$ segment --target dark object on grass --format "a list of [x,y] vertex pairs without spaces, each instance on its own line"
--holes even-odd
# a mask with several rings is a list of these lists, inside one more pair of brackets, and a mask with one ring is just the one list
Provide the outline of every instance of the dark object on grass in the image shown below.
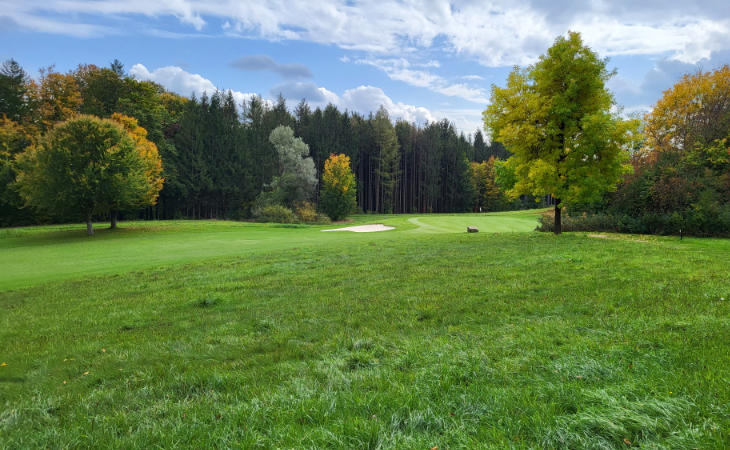
[[470,233],[477,233],[479,231],[477,227],[469,226],[467,228],[467,232]]

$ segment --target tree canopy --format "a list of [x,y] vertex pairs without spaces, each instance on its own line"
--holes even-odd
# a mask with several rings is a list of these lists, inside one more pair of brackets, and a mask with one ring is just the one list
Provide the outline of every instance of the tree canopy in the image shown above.
[[263,193],[264,198],[270,199],[266,203],[274,203],[290,207],[299,202],[306,202],[312,199],[317,183],[317,175],[313,160],[309,155],[309,146],[300,138],[295,137],[292,129],[287,126],[279,126],[271,132],[269,139],[278,156],[278,174],[273,179],[269,186],[269,191]]
[[[50,214],[66,214],[82,218],[86,221],[88,234],[93,234],[91,223],[94,214],[107,213],[115,209],[132,208],[154,203],[161,186],[159,158],[151,144],[144,139],[144,130],[138,130],[134,119],[116,117],[124,126],[115,121],[82,115],[58,124],[35,145],[27,148],[18,158],[18,182],[21,194],[28,205]],[[125,127],[132,128],[132,135]]]
[[646,126],[647,148],[655,152],[672,151],[690,151],[697,147],[705,147],[730,137],[730,67],[726,65],[713,72],[699,72],[686,75],[662,96],[646,118]]
[[343,154],[331,154],[329,158],[325,161],[324,170],[322,177],[322,184],[320,200],[321,209],[333,220],[339,220],[354,212],[356,208],[356,182],[355,177],[351,170],[350,162],[350,158]]
[[603,205],[591,212],[602,225],[602,229],[632,233],[687,234],[707,236],[730,236],[730,69],[727,65],[710,72],[698,72],[686,75],[662,96],[645,119],[643,146],[633,156],[634,173],[624,179],[616,192],[608,196]]
[[560,233],[560,207],[599,201],[605,192],[615,189],[623,174],[630,170],[626,148],[639,124],[635,121],[623,121],[610,111],[615,102],[604,84],[613,74],[606,69],[606,62],[583,43],[578,33],[570,32],[567,37],[559,37],[545,55],[541,56],[537,63],[525,69],[516,68],[509,74],[506,88],[493,86],[490,105],[484,113],[485,126],[491,134],[492,140],[502,142],[513,155],[508,161],[516,174],[516,181],[511,191],[513,195],[526,194],[536,196],[551,195],[556,199],[555,216],[555,232]]

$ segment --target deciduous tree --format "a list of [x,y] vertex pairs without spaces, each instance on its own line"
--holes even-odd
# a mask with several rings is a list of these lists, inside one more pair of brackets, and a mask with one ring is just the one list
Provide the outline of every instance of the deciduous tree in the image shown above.
[[474,207],[475,211],[496,211],[501,207],[502,194],[496,182],[495,165],[495,157],[490,157],[488,161],[484,161],[480,163],[472,162],[470,167],[471,169],[470,178],[475,194],[475,198]]
[[645,130],[648,148],[655,152],[672,151],[690,151],[696,148],[711,146],[719,140],[730,138],[730,66],[726,65],[715,71],[687,74],[669,90],[665,91],[662,97],[647,116]]
[[160,174],[152,165],[154,151],[144,143],[140,146],[144,133],[138,129],[132,135],[120,124],[111,120],[87,116],[80,116],[58,124],[42,138],[38,145],[28,147],[18,158],[18,181],[21,195],[28,205],[51,214],[60,214],[81,217],[87,222],[87,234],[93,234],[92,219],[95,214],[107,214],[113,209],[138,207],[155,201],[161,179],[155,179],[154,173]]
[[40,84],[34,85],[35,89],[35,101],[37,101],[40,124],[43,130],[49,130],[58,122],[64,121],[79,113],[82,105],[83,101],[77,80],[72,73],[63,74],[54,72],[52,68],[48,68],[40,71]]
[[9,119],[0,116],[0,226],[15,225],[29,223],[31,218],[28,212],[21,209],[23,203],[15,188],[16,168],[15,159],[27,146],[31,145],[36,136],[28,131],[28,129]]
[[134,140],[136,149],[141,163],[138,168],[135,163],[134,170],[140,170],[142,174],[137,174],[129,179],[141,184],[137,186],[124,187],[123,191],[131,195],[120,196],[112,201],[110,213],[111,217],[111,228],[116,228],[117,212],[126,209],[136,209],[156,203],[164,182],[162,175],[162,162],[156,145],[147,139],[147,131],[139,125],[136,119],[119,113],[112,114],[112,120],[123,126]]
[[305,202],[311,200],[317,184],[316,170],[312,159],[309,155],[309,146],[299,138],[295,137],[292,129],[287,126],[279,126],[271,132],[269,140],[277,152],[279,163],[278,174],[268,187],[268,191],[262,193],[262,202],[272,204],[278,204],[289,207],[298,202]]
[[484,121],[493,141],[502,142],[513,155],[509,163],[514,168],[517,179],[511,194],[528,194],[536,197],[550,194],[556,199],[555,212],[555,232],[560,233],[561,207],[598,201],[606,191],[614,190],[622,175],[630,169],[626,148],[638,125],[636,121],[622,121],[610,111],[615,102],[604,84],[613,74],[606,69],[606,62],[583,43],[578,33],[571,32],[567,37],[559,37],[548,51],[536,64],[525,69],[515,68],[509,75],[505,89],[493,86],[490,105],[484,113]]
[[320,199],[321,210],[333,220],[339,220],[354,212],[357,206],[356,201],[356,181],[350,165],[350,158],[343,154],[331,154],[324,164],[324,170],[322,176],[322,185]]

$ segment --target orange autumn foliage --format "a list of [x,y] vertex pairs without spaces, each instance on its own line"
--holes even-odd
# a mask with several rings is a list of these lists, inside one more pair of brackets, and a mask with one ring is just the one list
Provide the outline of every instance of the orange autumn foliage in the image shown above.
[[138,125],[138,121],[134,118],[118,113],[114,113],[111,119],[124,127],[135,141],[137,150],[145,163],[145,174],[149,184],[145,203],[152,205],[156,204],[157,199],[165,179],[161,176],[162,172],[162,165],[160,156],[156,145],[152,142],[146,139],[147,131],[142,127]]
[[682,151],[690,151],[699,146],[707,146],[716,141],[727,138],[730,125],[730,67],[726,65],[713,72],[698,72],[694,74],[687,74],[669,90],[665,91],[663,96],[657,103],[652,112],[646,115],[646,134],[648,147],[651,152]]

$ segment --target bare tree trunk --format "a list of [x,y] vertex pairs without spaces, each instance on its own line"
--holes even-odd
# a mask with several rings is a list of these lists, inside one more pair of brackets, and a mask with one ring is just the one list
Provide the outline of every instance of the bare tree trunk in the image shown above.
[[561,208],[559,207],[560,201],[559,199],[555,199],[554,214],[554,233],[557,235],[561,234],[562,230],[561,217]]
[[116,210],[112,210],[110,213],[110,229],[116,229],[117,227],[117,221],[118,213]]
[[87,218],[87,223],[86,221],[87,227],[87,235],[90,236],[94,235],[94,233],[92,221],[90,214]]

